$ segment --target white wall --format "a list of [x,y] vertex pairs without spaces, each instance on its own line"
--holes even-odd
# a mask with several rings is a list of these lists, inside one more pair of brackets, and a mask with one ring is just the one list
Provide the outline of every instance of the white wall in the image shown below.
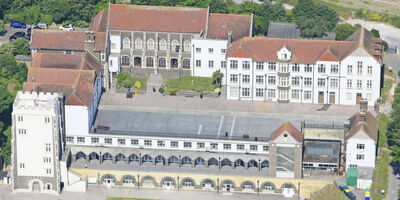
[[[240,100],[253,100],[253,94],[252,90],[253,86],[253,72],[254,68],[252,60],[249,58],[235,58],[231,57],[227,59],[227,71],[226,75],[227,85],[227,99]],[[233,61],[235,60],[239,61],[238,62],[237,69],[232,69],[230,65],[232,60]],[[242,94],[243,88],[249,88],[250,92],[249,96],[245,96]],[[230,78],[232,74],[237,75],[238,79],[238,81],[233,83],[230,79]],[[250,64],[250,68],[248,69],[243,69],[243,63],[247,60]],[[248,83],[243,82],[243,76],[244,76],[249,74],[250,78],[250,79]]]
[[[119,54],[121,51],[121,39],[120,35],[110,35],[110,53],[112,54],[114,53]],[[115,45],[115,48],[111,48],[111,47]]]
[[[320,102],[318,101],[319,97],[319,92],[323,92],[323,104],[329,104],[330,98],[330,93],[333,92],[335,93],[335,104],[339,104],[339,86],[337,87],[331,87],[330,83],[332,79],[337,79],[339,85],[340,69],[340,63],[338,62],[324,61],[317,61],[315,65],[314,66],[314,74],[313,87],[314,85],[313,101],[316,105]],[[320,73],[318,72],[318,68],[321,63],[325,66],[325,73]],[[333,65],[338,65],[338,73],[332,73],[331,70]],[[318,79],[322,79],[320,78],[325,79],[325,85],[323,86],[318,86]]]
[[111,55],[110,54],[108,63],[109,65],[109,70],[111,73],[114,72],[119,72],[120,70],[120,57],[116,55]]
[[[200,39],[192,39],[192,53],[191,57],[192,63],[191,65],[195,67],[192,68],[192,76],[208,77],[212,77],[213,72],[220,70],[221,73],[224,73],[224,77],[223,84],[225,84],[226,76],[226,69],[224,68],[221,69],[221,61],[226,61],[226,58],[227,40],[222,40]],[[201,67],[196,66],[196,60],[201,60]],[[214,61],[214,67],[209,67],[209,61]],[[213,53],[209,53],[209,48],[213,48]],[[197,48],[200,48],[202,50],[200,52],[196,51]],[[225,49],[225,53],[220,50]]]
[[67,136],[72,135],[88,135],[89,133],[89,119],[88,108],[84,106],[77,106],[65,105],[65,120],[66,134]]
[[[347,141],[346,146],[346,169],[352,164],[354,165],[366,167],[370,167],[374,168],[375,167],[375,163],[376,149],[375,143],[373,140],[361,139],[352,139],[352,138]],[[357,154],[363,154],[364,156],[364,160],[357,160]],[[365,144],[365,149],[357,149],[357,144]]]

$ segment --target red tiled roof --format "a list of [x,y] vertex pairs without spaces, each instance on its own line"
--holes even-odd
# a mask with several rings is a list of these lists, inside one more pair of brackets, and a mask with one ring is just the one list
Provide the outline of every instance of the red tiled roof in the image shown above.
[[107,13],[103,8],[97,15],[93,17],[90,26],[89,31],[100,32],[106,32],[107,26]]
[[109,23],[109,29],[114,30],[148,31],[168,32],[183,33],[200,33],[201,30],[206,31],[206,27],[208,11],[208,8],[190,8],[174,7],[152,6],[126,5],[117,4],[113,4],[110,6]]
[[207,38],[212,39],[228,39],[228,32],[232,31],[232,36],[233,40],[237,40],[244,37],[251,37],[252,21],[252,15],[243,15],[225,14],[221,14],[211,13],[209,17],[208,28]]
[[318,60],[323,61],[339,61],[332,53],[328,48],[318,59]]
[[345,140],[349,139],[359,132],[363,130],[370,138],[376,142],[377,142],[378,138],[378,120],[368,111],[364,109],[363,112],[365,112],[366,117],[366,121],[365,122],[361,121],[361,115],[360,111],[355,114],[349,119],[350,121],[350,130],[349,134],[345,135]]
[[[370,54],[372,56],[376,59],[378,63],[383,64],[382,51],[383,51],[382,40],[379,38],[375,38],[370,31],[369,31],[363,27],[361,27],[355,32],[346,39],[348,41],[358,41],[360,45],[362,45]],[[378,52],[374,51],[378,49]]]
[[106,41],[106,33],[104,32],[95,32],[95,51],[105,51]]
[[289,133],[292,137],[296,139],[296,141],[301,142],[303,141],[303,135],[297,128],[293,126],[290,122],[286,121],[285,123],[271,133],[270,141],[274,141],[277,138],[282,134],[285,132]]
[[84,32],[74,31],[69,31],[37,30],[33,30],[32,35],[32,45],[31,43],[32,48],[37,49],[48,49],[69,50],[84,50],[85,33]]
[[[245,54],[241,53],[240,55],[246,55],[256,61],[277,61],[277,52],[285,46],[292,52],[291,62],[302,63],[314,63],[319,59],[322,54],[323,59],[333,60],[333,58],[342,59],[354,50],[358,45],[358,43],[353,41],[339,41],[317,40],[296,39],[278,38],[256,37],[246,37],[232,43],[228,48],[227,57],[234,57],[237,53],[237,51],[244,51]],[[329,53],[325,56],[324,53],[329,48]]]

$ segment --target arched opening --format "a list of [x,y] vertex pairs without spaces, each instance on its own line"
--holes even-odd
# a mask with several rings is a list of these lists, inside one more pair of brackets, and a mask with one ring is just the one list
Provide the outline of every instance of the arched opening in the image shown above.
[[123,43],[123,49],[129,49],[130,47],[130,42],[129,38],[124,38]]
[[126,158],[123,154],[119,153],[121,154],[117,154],[116,159],[117,163],[119,161],[125,161],[126,159]]
[[258,163],[254,160],[250,160],[248,163],[248,166],[249,168],[254,167],[258,167]]
[[160,47],[158,48],[162,51],[168,50],[167,49],[167,42],[163,39],[162,39],[159,44]]
[[232,162],[228,159],[226,158],[221,161],[221,165],[222,167],[225,166],[232,166]]
[[40,192],[40,183],[38,182],[34,182],[32,186],[32,192]]
[[107,174],[105,175],[103,175],[102,180],[103,183],[106,184],[110,184],[115,182],[115,177],[113,175]]
[[244,167],[245,165],[244,161],[240,159],[239,159],[235,161],[235,168],[238,167]]
[[228,179],[225,179],[227,180],[223,180],[221,183],[221,186],[222,190],[229,192],[233,190],[235,187],[235,185],[233,181]]
[[139,38],[138,37],[135,41],[135,49],[142,49],[142,40]]
[[205,165],[205,160],[203,158],[199,157],[197,158],[196,158],[195,163],[196,167],[198,165]]
[[135,57],[134,60],[134,66],[137,67],[141,67],[142,65],[142,61],[141,57]]
[[214,165],[218,166],[218,160],[214,158],[210,158],[208,161],[208,166],[210,166]]
[[182,160],[182,164],[192,164],[192,160],[188,157],[184,157]]
[[194,187],[195,185],[195,181],[191,178],[188,177],[183,179],[181,184],[183,188],[184,187]]
[[210,189],[214,188],[215,184],[213,180],[209,179],[204,179],[201,183],[203,189]]
[[176,163],[176,165],[179,161],[177,157],[176,156],[172,156],[168,159],[168,163],[171,164],[172,164]]
[[133,154],[132,153],[129,157],[129,162],[139,162],[139,157],[137,155]]
[[147,49],[150,50],[154,50],[154,40],[150,39],[147,41]]
[[144,176],[141,180],[142,185],[146,187],[146,186],[149,187],[149,186],[153,187],[155,185],[155,181],[154,177],[150,176]]
[[51,184],[46,184],[46,188],[47,190],[51,190]]
[[146,60],[146,67],[154,67],[154,61],[153,57],[147,57]]
[[142,160],[143,164],[145,162],[152,162],[152,157],[146,154],[146,156],[145,154],[142,158]]
[[286,189],[284,188],[291,189],[295,189],[295,185],[291,183],[284,183],[281,187],[281,189]]
[[190,42],[189,41],[185,41],[184,43],[184,47],[183,51],[187,52],[190,51]]
[[160,155],[156,157],[155,160],[156,163],[160,163],[165,164],[165,158],[162,156]]
[[99,155],[97,153],[93,152],[89,155],[89,161],[94,160],[99,160]]
[[174,52],[179,52],[179,42],[175,40],[173,40],[171,44],[172,48],[171,51]]
[[275,189],[275,185],[271,182],[265,182],[261,185],[262,191],[274,191]]
[[166,68],[166,59],[164,58],[159,58],[158,67],[161,68]]
[[255,186],[255,184],[253,182],[249,181],[245,181],[241,184],[241,188],[244,190],[254,190]]
[[281,187],[282,190],[282,194],[285,196],[291,197],[292,196],[295,194],[295,189],[296,191],[295,185],[291,183],[284,183]]
[[101,157],[103,157],[103,161],[110,160],[112,160],[113,157],[112,156],[110,153],[106,153]]
[[161,184],[166,187],[170,187],[175,186],[175,180],[171,177],[165,177],[161,180]]
[[261,163],[261,168],[268,168],[269,166],[269,161],[266,160]]
[[78,152],[76,155],[76,161],[78,161],[80,159],[86,160],[86,155],[82,152]]
[[121,181],[122,181],[123,184],[135,184],[136,181],[134,177],[130,175],[127,175],[123,177]]
[[172,58],[171,61],[171,66],[170,67],[174,69],[178,68],[178,59],[174,58]]

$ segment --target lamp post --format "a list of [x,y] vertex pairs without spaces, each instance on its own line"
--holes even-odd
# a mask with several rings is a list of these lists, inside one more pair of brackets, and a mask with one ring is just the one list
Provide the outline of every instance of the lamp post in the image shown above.
[[239,82],[238,95],[238,99],[241,100],[240,91],[241,93],[241,75],[243,74],[239,73]]
[[179,190],[179,182],[180,184],[179,180],[179,176],[177,176],[177,182],[178,192]]
[[259,180],[257,180],[257,193],[259,196]]
[[140,180],[139,182],[140,178],[140,175],[139,174],[137,175],[138,179],[137,181],[138,191],[140,188]]
[[299,181],[298,184],[298,195],[300,199],[300,185],[301,185]]
[[327,104],[329,104],[329,88],[328,90],[329,84],[329,76],[327,76],[326,78],[327,82],[326,80],[327,88],[327,93],[326,91],[327,95]]
[[219,193],[219,178],[217,178],[217,193]]

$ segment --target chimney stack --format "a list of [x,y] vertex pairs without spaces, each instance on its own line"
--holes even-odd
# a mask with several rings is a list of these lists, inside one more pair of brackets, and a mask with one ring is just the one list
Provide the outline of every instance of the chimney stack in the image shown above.
[[95,46],[95,36],[93,31],[85,31],[85,41],[84,46],[85,50],[92,52],[94,52]]
[[368,100],[364,99],[363,98],[360,102],[360,110],[364,109],[367,110],[368,110]]
[[228,34],[228,45],[232,43],[233,42],[232,31],[229,31]]
[[360,121],[365,122],[366,122],[366,109],[365,111],[364,109],[360,111]]

